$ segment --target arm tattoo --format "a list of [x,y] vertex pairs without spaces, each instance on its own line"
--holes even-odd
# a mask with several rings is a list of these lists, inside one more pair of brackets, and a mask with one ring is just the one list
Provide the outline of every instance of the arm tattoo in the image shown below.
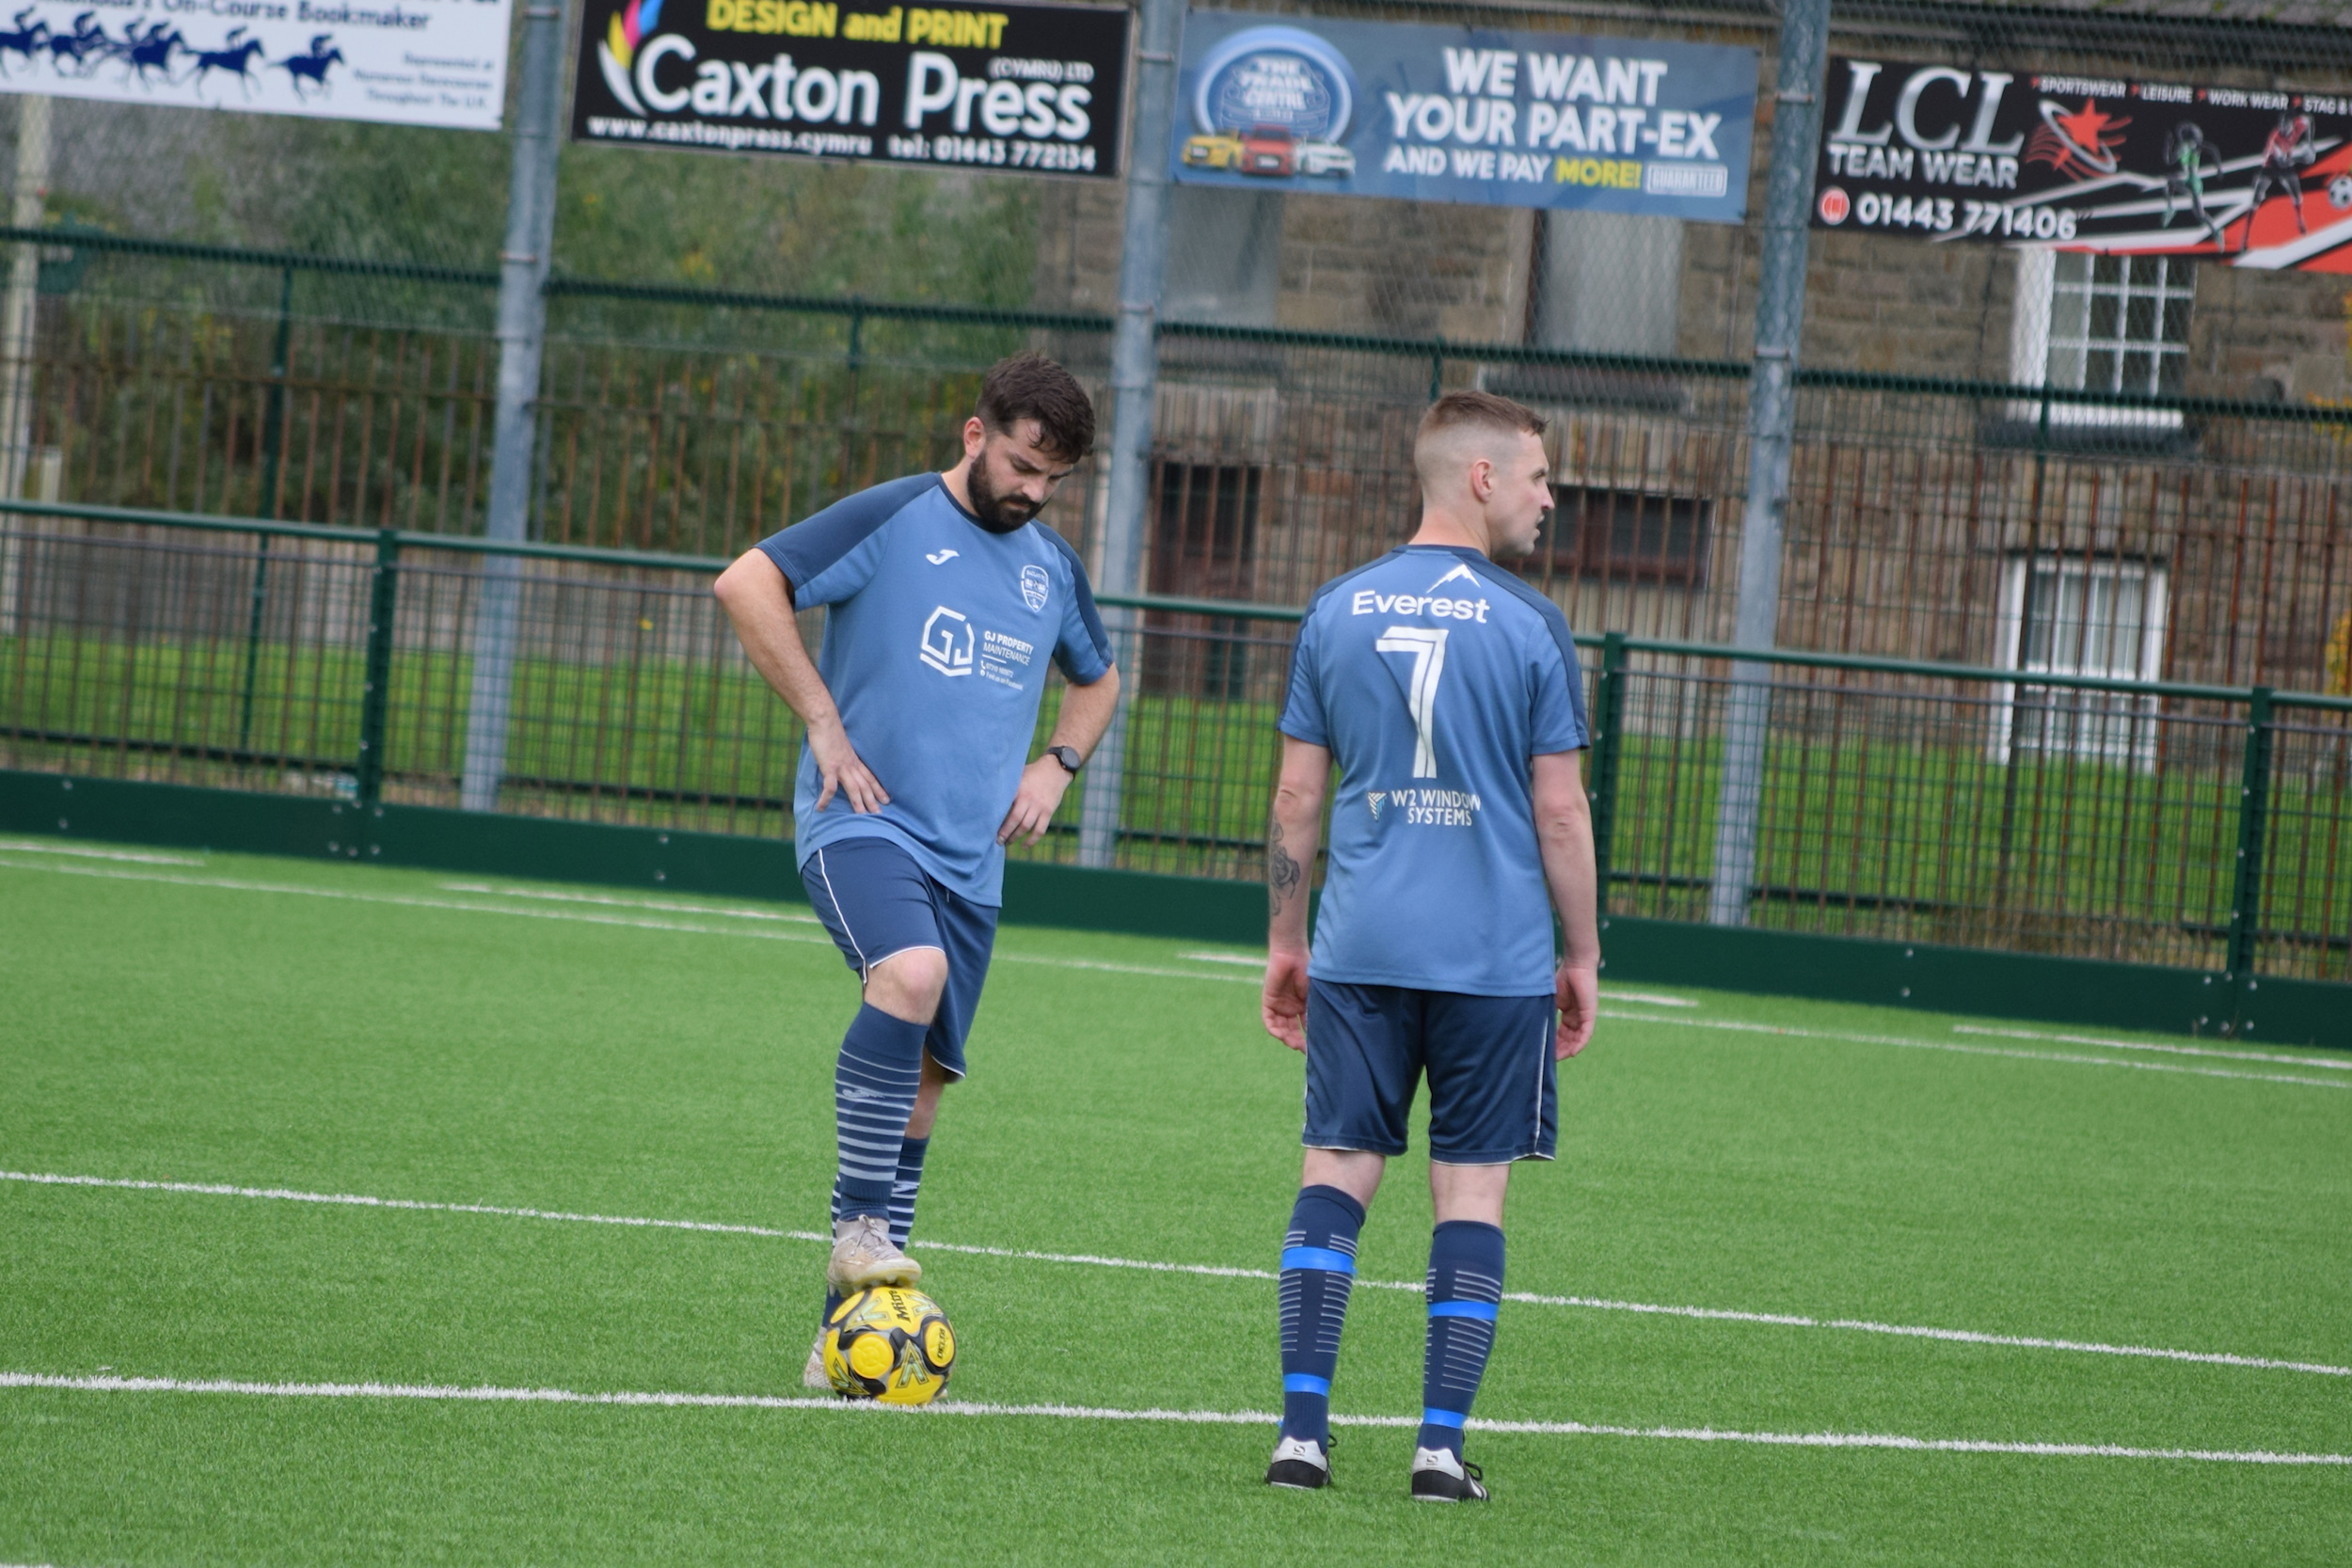
[[1279,915],[1286,897],[1299,890],[1303,868],[1285,851],[1281,826],[1278,818],[1270,820],[1266,854],[1266,871],[1269,894],[1269,917]]

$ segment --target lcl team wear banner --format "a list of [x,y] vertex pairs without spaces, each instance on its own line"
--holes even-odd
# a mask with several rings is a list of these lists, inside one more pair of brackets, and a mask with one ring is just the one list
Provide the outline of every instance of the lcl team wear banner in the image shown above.
[[0,0],[13,20],[0,29],[0,92],[482,130],[498,129],[504,102],[509,34],[509,0]]
[[2030,243],[2099,253],[2204,257],[2249,268],[2352,272],[2352,99],[2292,91],[2207,87],[1836,57],[1831,61],[1813,219],[1816,228],[1903,231],[1940,242]]
[[977,10],[849,5],[828,0],[587,0],[571,135],[579,141],[933,166],[957,165],[1112,179],[1118,172],[1130,13],[1120,7],[1027,5]]
[[1194,10],[1185,19],[1170,167],[1178,182],[1519,207],[1580,209],[1737,224],[1745,211],[1758,63],[1754,50],[1651,40],[1296,18],[1271,24],[1263,16]]

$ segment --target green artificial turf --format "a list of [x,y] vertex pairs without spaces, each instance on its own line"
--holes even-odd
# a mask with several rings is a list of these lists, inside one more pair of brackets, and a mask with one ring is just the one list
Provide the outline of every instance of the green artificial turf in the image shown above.
[[[1330,1494],[1269,1493],[1265,1426],[814,1409],[661,1408],[0,1387],[0,1561],[51,1564],[375,1561],[1399,1561],[1436,1559],[1733,1562],[2328,1562],[2352,1536],[2352,1470],[2130,1458],[1811,1449],[1616,1435],[1471,1433],[1497,1496],[1486,1509],[1416,1509],[1402,1495],[1408,1431],[1343,1429]],[[0,1169],[817,1229],[832,1166],[830,1072],[854,983],[805,911],[577,888],[532,899],[472,879],[221,856],[102,859],[0,847]],[[2351,1077],[2318,1053],[2263,1050],[2286,1063],[1955,1032],[1970,1020],[1692,990],[1672,1008],[1623,990],[1590,1051],[1564,1069],[1561,1160],[1515,1178],[1508,1289],[1545,1294],[2352,1364]],[[1008,928],[971,1045],[974,1076],[947,1097],[922,1197],[915,1251],[961,1335],[956,1400],[1206,1412],[1272,1410],[1279,1401],[1270,1281],[938,1251],[935,1243],[1270,1269],[1295,1183],[1300,1062],[1258,1031],[1253,974],[1177,942]],[[822,1250],[787,1238],[0,1180],[0,1372],[798,1396]],[[2352,1377],[1515,1301],[1476,1412],[1495,1420],[2352,1454]],[[1341,1416],[1407,1416],[1419,1408],[1421,1304],[1406,1291],[1358,1291],[1334,1395]],[[1362,1241],[1364,1279],[1418,1279],[1426,1249],[1425,1165],[1398,1161]]]

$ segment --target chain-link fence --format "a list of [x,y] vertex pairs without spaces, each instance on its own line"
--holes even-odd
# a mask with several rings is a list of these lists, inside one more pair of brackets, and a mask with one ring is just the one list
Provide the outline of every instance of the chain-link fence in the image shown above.
[[[1949,245],[1851,229],[1813,233],[1777,635],[1785,650],[1976,668],[1978,676],[1782,668],[1750,919],[1762,926],[2226,966],[2239,903],[2246,736],[2264,736],[2266,809],[2253,819],[2265,972],[2344,975],[2345,775],[2341,711],[2286,705],[2249,731],[2252,689],[2352,693],[2352,296],[2336,275]],[[388,578],[370,538],[129,531],[59,515],[11,522],[0,565],[8,763],[312,793],[356,788],[373,594],[395,583],[379,767],[384,798],[455,804],[463,761],[489,473],[507,136],[59,103],[34,330],[21,360],[33,498],[411,533]],[[1288,629],[1278,609],[1407,536],[1417,516],[1409,434],[1434,392],[1484,386],[1552,417],[1557,511],[1525,573],[1586,636],[1725,642],[1739,589],[1765,137],[1739,224],[1177,185],[1172,192],[1148,499],[1120,863],[1192,874],[1254,877]],[[745,832],[785,832],[793,729],[734,653],[693,573],[872,481],[948,462],[981,369],[1032,345],[1068,362],[1105,407],[1124,198],[1117,184],[576,145],[563,152],[529,526],[542,543],[693,558],[687,566],[554,556],[526,563],[502,809]],[[2124,8],[1854,3],[1833,11],[1834,54],[2352,94],[2352,29],[2333,9],[2177,17]],[[1612,895],[1619,911],[1696,919],[1708,910],[1726,666],[1652,650],[1625,667],[1614,764],[1624,783]],[[1769,6],[1321,4],[1242,10],[1747,46],[1771,82],[1778,18]],[[1089,464],[1048,514],[1069,539],[1100,552],[1108,488]]]
[[[2008,673],[1829,655],[1784,655],[1777,664],[1750,923],[1761,927],[2337,979],[2352,971],[2352,700],[2057,674],[2027,685]],[[458,803],[485,551],[471,541],[283,525],[267,534],[80,519],[12,527],[15,620],[0,630],[0,766],[441,807]],[[742,657],[707,588],[718,562],[540,546],[524,561],[500,810],[583,820],[789,837],[799,728]],[[1168,609],[1124,653],[1142,676],[1131,705],[1117,863],[1135,869],[1229,877],[1261,876],[1263,817],[1295,610],[1183,624]],[[1719,647],[1613,636],[1587,655],[1599,845],[1615,914],[1701,918],[1714,882],[1713,835],[1728,668]],[[1030,858],[1074,861],[1087,775]],[[1058,683],[1040,718],[1040,744],[1056,718]]]

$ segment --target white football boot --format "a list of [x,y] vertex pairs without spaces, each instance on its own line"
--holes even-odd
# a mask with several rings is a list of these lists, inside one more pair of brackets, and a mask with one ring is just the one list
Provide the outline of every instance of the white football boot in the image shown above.
[[1418,1448],[1412,1464],[1409,1493],[1414,1500],[1447,1502],[1488,1499],[1479,1466],[1460,1460],[1449,1449]]
[[891,1241],[887,1219],[878,1215],[862,1215],[836,1222],[827,1278],[833,1289],[845,1294],[880,1286],[912,1287],[919,1282],[922,1268]]
[[1285,1488],[1306,1490],[1320,1489],[1330,1483],[1329,1459],[1323,1447],[1306,1439],[1284,1436],[1278,1441],[1265,1478],[1267,1484]]

